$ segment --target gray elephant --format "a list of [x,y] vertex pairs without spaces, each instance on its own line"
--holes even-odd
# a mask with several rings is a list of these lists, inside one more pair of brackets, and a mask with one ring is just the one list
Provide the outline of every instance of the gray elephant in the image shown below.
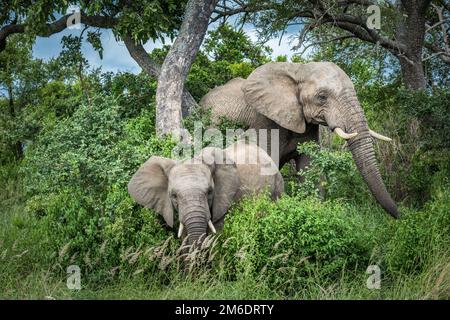
[[319,124],[327,126],[333,131],[346,140],[359,170],[372,193],[383,208],[396,219],[399,215],[397,208],[386,188],[379,171],[375,156],[372,137],[389,141],[390,139],[371,130],[368,125],[351,80],[338,66],[330,62],[318,62],[303,64],[281,62],[266,64],[255,69],[247,79],[236,78],[221,86],[215,88],[202,98],[200,105],[204,108],[211,108],[213,122],[224,117],[256,129],[279,129],[279,163],[280,167],[292,159],[296,160],[296,170],[304,169],[310,159],[296,151],[298,143],[319,140]]
[[173,227],[175,223],[174,212],[178,212],[177,218],[179,225],[178,237],[188,237],[188,244],[199,243],[203,234],[214,233],[223,227],[225,215],[231,204],[246,194],[268,191],[274,200],[284,191],[284,184],[281,174],[269,155],[255,144],[249,144],[244,141],[238,141],[224,150],[211,147],[204,148],[199,155],[190,160],[178,161],[161,157],[153,156],[142,165],[133,176],[128,185],[129,194],[136,202],[161,214],[168,226]]

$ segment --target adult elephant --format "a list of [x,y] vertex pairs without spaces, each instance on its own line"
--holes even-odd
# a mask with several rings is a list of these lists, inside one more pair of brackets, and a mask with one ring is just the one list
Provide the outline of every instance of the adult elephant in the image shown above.
[[396,219],[399,215],[397,208],[386,188],[379,171],[375,156],[372,137],[384,140],[391,140],[371,130],[368,125],[363,111],[358,101],[352,81],[342,69],[330,62],[316,62],[304,64],[280,62],[266,64],[255,69],[247,79],[236,78],[221,86],[215,88],[202,98],[200,105],[204,108],[211,108],[213,122],[223,117],[245,124],[250,128],[261,129],[279,129],[279,167],[294,158],[297,170],[304,168],[309,162],[309,158],[296,152],[298,142],[319,141],[319,124],[325,125],[347,141],[357,166],[369,188],[381,206]]

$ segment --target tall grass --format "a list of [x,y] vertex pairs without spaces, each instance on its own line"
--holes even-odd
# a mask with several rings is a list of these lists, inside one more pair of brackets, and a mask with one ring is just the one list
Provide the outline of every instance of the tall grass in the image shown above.
[[[45,237],[39,219],[24,211],[23,204],[17,203],[4,209],[0,222],[0,276],[1,298],[13,299],[192,299],[450,299],[450,260],[449,247],[441,246],[446,242],[432,243],[433,250],[429,250],[429,256],[414,270],[390,269],[385,262],[390,254],[398,254],[398,248],[391,250],[384,238],[396,235],[397,242],[404,227],[396,225],[410,223],[408,219],[397,223],[385,218],[375,207],[369,206],[361,212],[359,207],[350,205],[330,219],[343,216],[359,228],[364,228],[365,235],[360,239],[371,241],[363,245],[371,250],[355,258],[341,259],[336,270],[327,268],[337,257],[327,258],[313,252],[307,257],[292,251],[306,248],[307,244],[283,246],[282,239],[272,239],[271,249],[266,252],[267,243],[252,243],[252,236],[259,240],[264,235],[270,235],[271,229],[264,224],[273,222],[278,207],[285,210],[292,200],[288,197],[277,204],[269,204],[265,197],[247,199],[233,209],[224,231],[217,236],[208,237],[200,248],[187,248],[172,236],[155,245],[138,244],[121,249],[120,262],[117,266],[106,266],[103,259],[107,257],[108,242],[101,242],[98,251],[85,252],[79,261],[83,261],[82,290],[69,290],[66,285],[65,267],[78,258],[70,254],[70,245],[66,244],[55,250]],[[379,263],[383,270],[380,290],[372,290],[365,287],[368,276],[365,272],[366,260],[370,263]],[[301,207],[316,206],[318,211],[304,211],[306,219],[311,219],[310,214],[330,214],[329,210],[341,205],[306,200],[300,203]],[[248,229],[255,219],[259,219],[259,224]],[[303,228],[304,237],[313,236]],[[346,238],[350,235],[345,233],[337,236]],[[265,206],[266,212],[259,211]],[[335,253],[337,248],[330,248]],[[300,238],[294,240],[302,243]],[[331,243],[326,241],[325,247]]]

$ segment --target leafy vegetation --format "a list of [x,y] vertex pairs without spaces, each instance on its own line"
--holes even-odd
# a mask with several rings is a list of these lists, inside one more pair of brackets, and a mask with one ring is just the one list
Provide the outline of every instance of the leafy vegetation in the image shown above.
[[[84,66],[80,73],[78,66],[65,63],[66,56],[46,62],[34,60],[19,44],[25,39],[17,38],[0,56],[11,67],[2,74],[1,83],[12,88],[14,113],[10,112],[10,99],[0,99],[0,182],[2,186],[0,193],[0,298],[191,298],[244,299],[273,298],[302,299],[450,299],[450,209],[448,123],[448,90],[434,86],[429,92],[412,93],[401,88],[394,75],[377,77],[380,57],[360,57],[353,64],[325,49],[310,59],[326,59],[338,62],[352,77],[371,126],[394,138],[393,144],[377,144],[377,153],[384,176],[402,211],[403,219],[395,221],[386,215],[373,199],[341,141],[325,133],[320,146],[313,144],[299,144],[300,150],[314,158],[309,169],[297,177],[287,165],[283,170],[288,191],[278,202],[272,202],[265,195],[247,198],[233,206],[226,219],[224,230],[217,236],[206,240],[201,250],[192,250],[189,254],[194,261],[186,271],[180,242],[155,213],[134,203],[127,193],[126,185],[133,172],[151,155],[170,156],[174,143],[155,136],[155,81],[144,74],[106,73]],[[268,49],[252,42],[243,33],[224,26],[211,32],[189,75],[188,88],[198,99],[211,88],[237,76],[245,76],[259,65],[271,60]],[[82,269],[82,289],[77,292],[66,288],[66,267],[76,264]],[[381,290],[371,290],[366,287],[367,266],[378,264],[382,271]],[[208,123],[208,114],[195,113],[184,121],[190,131],[196,119]],[[160,60],[168,50],[154,50],[152,57]],[[23,147],[23,155],[17,153],[17,143]],[[45,72],[35,72],[38,63]],[[379,79],[368,85],[366,79]]]

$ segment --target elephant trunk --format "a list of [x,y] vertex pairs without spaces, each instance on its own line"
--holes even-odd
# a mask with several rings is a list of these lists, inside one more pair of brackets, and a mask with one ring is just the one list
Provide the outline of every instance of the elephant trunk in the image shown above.
[[207,222],[204,214],[200,213],[196,213],[198,214],[190,214],[186,219],[186,228],[188,239],[188,243],[192,245],[193,244],[197,245],[201,241],[201,237],[206,235]]
[[183,218],[183,223],[185,227],[188,239],[188,245],[193,245],[191,244],[197,245],[201,242],[202,238],[207,232],[207,216],[209,216],[209,208],[206,202],[206,198],[205,201],[200,201],[200,199],[190,198],[192,199],[187,199],[185,204],[181,210]]
[[346,130],[350,133],[357,132],[356,136],[347,140],[349,148],[352,154],[357,167],[372,193],[378,202],[389,214],[395,218],[399,218],[399,213],[395,203],[388,192],[381,176],[375,155],[373,140],[370,134],[368,125],[361,107],[355,95],[351,96],[341,103],[348,108],[343,114],[347,120]]

